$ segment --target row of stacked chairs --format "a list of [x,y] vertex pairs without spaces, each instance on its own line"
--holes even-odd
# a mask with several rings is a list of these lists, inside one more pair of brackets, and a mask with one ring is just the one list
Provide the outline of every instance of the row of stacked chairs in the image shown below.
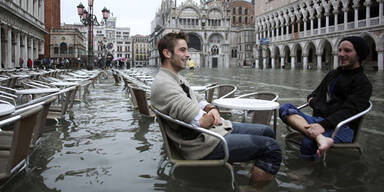
[[24,169],[28,164],[28,158],[40,142],[40,139],[45,130],[48,119],[53,119],[59,122],[72,107],[76,101],[80,101],[86,98],[90,86],[94,86],[96,82],[104,72],[100,71],[70,70],[64,70],[60,69],[54,70],[27,70],[1,70],[0,73],[0,189],[6,185],[8,181]]

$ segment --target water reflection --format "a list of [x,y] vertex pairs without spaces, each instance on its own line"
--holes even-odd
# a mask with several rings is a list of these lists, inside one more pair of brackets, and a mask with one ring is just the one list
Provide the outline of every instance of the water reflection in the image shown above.
[[[28,171],[13,180],[5,191],[21,192],[28,191],[85,191],[153,191],[233,191],[229,183],[225,181],[226,175],[218,170],[207,170],[182,168],[177,170],[174,177],[169,174],[171,166],[165,157],[160,130],[153,118],[144,117],[133,109],[128,93],[122,90],[122,85],[114,86],[113,78],[103,79],[90,92],[85,102],[76,103],[64,120],[50,123],[47,127],[49,132],[44,135],[40,146],[31,157]],[[284,151],[284,160],[275,182],[268,186],[265,191],[380,191],[384,189],[384,154],[382,146],[384,145],[384,133],[381,120],[384,116],[384,76],[382,72],[374,72],[366,72],[373,85],[373,98],[374,108],[367,116],[363,124],[362,132],[359,141],[363,149],[363,155],[359,156],[356,151],[340,152],[329,153],[326,165],[321,162],[308,162],[299,158],[298,151],[287,147],[284,138],[287,132],[281,122],[278,121],[277,139]],[[273,70],[237,69],[205,69],[199,68],[194,71],[186,71],[181,73],[194,85],[203,85],[215,82],[222,84],[234,84],[238,86],[237,94],[241,94],[259,91],[272,91],[278,94],[280,103],[288,102],[298,105],[304,102],[306,97],[316,86],[328,71]],[[237,191],[248,184],[249,176],[249,165],[234,165]],[[241,111],[235,111],[228,118],[237,121],[241,120]],[[139,69],[153,75],[157,73],[157,69],[151,68]],[[213,175],[215,179],[207,178],[207,172]]]

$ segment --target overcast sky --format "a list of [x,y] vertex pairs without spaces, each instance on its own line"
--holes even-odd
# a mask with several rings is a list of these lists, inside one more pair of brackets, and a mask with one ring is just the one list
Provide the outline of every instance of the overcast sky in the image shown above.
[[[117,27],[130,27],[131,33],[132,36],[137,34],[148,35],[150,34],[151,21],[154,19],[156,11],[161,5],[161,0],[94,0],[94,14],[96,15],[99,22],[102,20],[102,15],[101,10],[105,7],[110,10],[113,16],[117,17]],[[88,9],[88,0],[61,0],[61,23],[72,24],[76,23],[80,23],[79,18],[77,14],[77,6],[81,2]],[[177,0],[177,4],[179,4],[185,0]],[[194,1],[198,2],[201,0],[196,0]]]

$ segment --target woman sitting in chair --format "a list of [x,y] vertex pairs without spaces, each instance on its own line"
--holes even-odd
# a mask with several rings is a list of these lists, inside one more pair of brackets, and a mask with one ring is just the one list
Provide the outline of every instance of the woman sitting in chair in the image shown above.
[[302,157],[310,159],[316,159],[321,156],[335,143],[352,143],[354,136],[354,132],[358,124],[359,119],[339,129],[334,139],[330,138],[337,124],[345,119],[354,115],[362,111],[369,106],[369,101],[372,91],[372,85],[364,73],[361,62],[369,55],[369,47],[361,37],[351,36],[344,38],[340,41],[338,57],[340,66],[336,69],[329,72],[319,85],[307,98],[309,105],[313,110],[313,116],[306,115],[294,106],[290,104],[285,104],[280,107],[280,118],[287,124],[305,135],[302,141],[301,149]]

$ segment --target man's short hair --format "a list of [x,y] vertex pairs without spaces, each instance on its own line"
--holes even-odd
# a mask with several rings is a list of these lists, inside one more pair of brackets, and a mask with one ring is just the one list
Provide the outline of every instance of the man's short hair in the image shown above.
[[188,41],[188,36],[184,32],[174,33],[172,33],[174,32],[166,34],[164,37],[163,36],[160,40],[158,44],[158,49],[161,60],[162,63],[165,59],[165,57],[163,54],[163,50],[166,49],[170,51],[172,52],[170,53],[174,53],[174,49],[176,44],[176,41],[180,39],[185,40],[187,43]]

